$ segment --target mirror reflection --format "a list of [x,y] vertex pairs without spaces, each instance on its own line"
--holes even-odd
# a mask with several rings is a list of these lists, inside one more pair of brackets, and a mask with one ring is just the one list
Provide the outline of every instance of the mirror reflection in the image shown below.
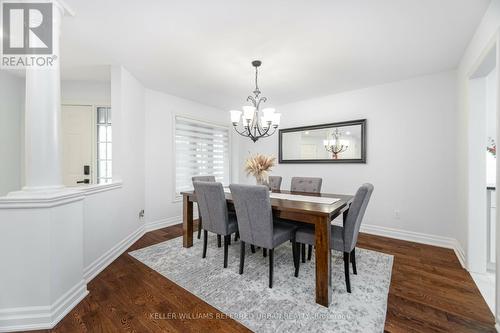
[[293,129],[285,129],[280,132],[280,163],[287,163],[308,162],[364,162],[364,132],[365,121],[355,121],[357,122],[342,123],[304,127]]

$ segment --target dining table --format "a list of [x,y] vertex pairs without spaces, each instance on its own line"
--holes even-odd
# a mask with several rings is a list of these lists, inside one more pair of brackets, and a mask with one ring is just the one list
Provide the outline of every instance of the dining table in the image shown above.
[[[347,216],[350,205],[353,199],[352,195],[324,193],[314,193],[296,192],[281,190],[270,192],[270,199],[273,212],[273,216],[283,219],[301,222],[314,226],[315,230],[315,283],[316,303],[324,306],[329,307],[332,295],[331,272],[332,267],[331,262],[331,222],[342,214],[344,222]],[[196,201],[196,194],[192,191],[181,192],[183,199],[183,247],[188,248],[193,245],[193,205]],[[228,188],[224,188],[226,201],[229,205],[233,205],[232,197]]]

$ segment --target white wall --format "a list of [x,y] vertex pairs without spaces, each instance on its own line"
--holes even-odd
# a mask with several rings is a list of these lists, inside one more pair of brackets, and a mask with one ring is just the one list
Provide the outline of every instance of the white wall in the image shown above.
[[[182,206],[180,201],[174,202],[174,192],[175,188],[173,150],[173,120],[174,114],[182,115],[229,126],[229,114],[218,109],[174,96],[151,90],[146,90],[145,106],[146,118],[145,156],[146,160],[145,182],[146,216],[147,223],[159,225],[180,222]],[[232,150],[237,155],[236,149]]]
[[469,246],[466,250],[469,271],[486,273],[487,253],[486,243],[487,238],[486,207],[487,207],[486,176],[486,152],[485,154],[487,140],[486,133],[486,110],[487,108],[486,77],[469,80],[468,87],[468,99],[470,114],[468,125],[468,157],[474,162],[469,164],[469,174],[475,177],[468,177],[468,202],[469,206],[468,215],[468,220],[475,223],[468,223],[468,232]]
[[61,81],[61,94],[62,104],[94,105],[101,105],[106,106],[111,104],[111,83],[104,81],[90,81],[70,80],[70,81]]
[[25,90],[24,83],[24,79],[8,73],[4,71],[0,71],[0,196],[6,195],[9,192],[17,190],[21,188],[23,174],[21,161],[23,148],[23,141],[22,124],[24,117],[24,94]]
[[123,187],[112,191],[97,193],[86,198],[84,208],[85,212],[84,235],[84,266],[88,274],[111,249],[143,227],[144,223],[139,217],[139,211],[145,208],[144,189],[144,139],[145,135],[144,128],[144,87],[127,70],[121,67],[113,67],[111,78],[111,105],[113,112],[113,181],[123,181]]
[[[352,194],[364,182],[374,183],[375,190],[363,224],[392,228],[444,237],[453,237],[456,215],[456,176],[455,172],[456,136],[455,124],[456,114],[456,73],[452,71],[364,89],[312,99],[277,107],[282,114],[282,128],[319,124],[367,118],[367,164],[279,164],[272,174],[284,176],[282,188],[289,189],[291,176],[314,176],[323,177],[323,192]],[[240,171],[247,151],[278,155],[278,136],[260,140],[254,145],[250,140],[240,139],[241,144],[239,150],[243,152],[240,161]],[[400,211],[400,220],[395,217],[395,210]],[[246,177],[242,172],[239,176],[243,181]],[[245,180],[253,184],[253,179]]]
[[468,154],[469,130],[469,118],[474,116],[469,114],[468,105],[468,79],[478,65],[481,57],[486,51],[488,45],[494,42],[495,35],[500,27],[500,0],[493,0],[479,25],[460,62],[457,72],[458,98],[457,146],[456,165],[457,201],[456,209],[457,215],[457,222],[454,229],[455,236],[465,251],[473,244],[469,244],[468,226],[468,222],[469,170],[470,158]]
[[[496,140],[496,117],[497,103],[496,99],[497,87],[498,86],[496,80],[497,71],[495,68],[486,78],[486,133],[488,141],[487,144],[490,144],[489,138]],[[496,158],[490,153],[486,151],[487,183],[489,185],[496,185]]]

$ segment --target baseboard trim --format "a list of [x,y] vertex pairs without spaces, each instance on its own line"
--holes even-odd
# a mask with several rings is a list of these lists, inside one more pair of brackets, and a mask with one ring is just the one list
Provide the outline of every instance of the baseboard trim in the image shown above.
[[51,306],[40,306],[16,308],[4,309],[0,310],[0,332],[9,332],[35,330],[51,329],[79,303],[89,293],[86,286],[90,281],[108,266],[134,243],[147,232],[177,224],[182,223],[182,217],[178,216],[147,223],[141,226],[128,236],[84,269],[84,280],[81,281],[62,296]]
[[[459,242],[453,238],[445,237],[422,233],[386,227],[366,224],[362,224],[360,230],[361,232],[395,239],[409,241],[429,245],[453,249],[463,269],[466,269],[465,251]],[[342,226],[341,221],[334,221],[334,224]]]
[[146,223],[144,227],[145,232],[148,232],[163,228],[181,223],[182,223],[182,217],[180,216],[175,216],[177,217],[166,218],[155,221],[146,222]]
[[467,269],[466,260],[465,250],[464,249],[458,240],[455,240],[455,243],[453,249],[462,267],[462,268]]
[[0,310],[0,332],[9,332],[33,330],[47,329],[51,329],[56,326],[59,321],[65,316],[82,300],[87,296],[88,292],[85,281],[81,280],[80,282],[63,295],[51,306],[39,306],[18,308],[4,309]]
[[366,225],[361,224],[361,232],[382,236],[424,244],[442,247],[449,248],[453,249],[456,241],[454,238],[451,238],[422,233],[392,228],[373,225]]
[[134,243],[141,237],[144,235],[144,226],[142,225],[135,231],[120,242],[114,246],[100,257],[84,269],[84,280],[88,283],[103,270],[113,262],[117,258],[123,253]]

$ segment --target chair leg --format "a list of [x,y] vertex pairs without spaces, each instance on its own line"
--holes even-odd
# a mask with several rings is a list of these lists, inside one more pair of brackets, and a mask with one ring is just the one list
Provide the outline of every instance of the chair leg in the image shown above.
[[301,251],[302,263],[305,263],[306,261],[306,255],[305,248],[305,244],[301,244]]
[[307,260],[310,261],[312,257],[312,245],[308,245],[308,251]]
[[350,280],[349,272],[350,254],[349,252],[344,252],[344,266],[345,276],[346,288],[348,293],[351,293]]
[[355,257],[355,249],[353,249],[350,255],[352,265],[353,269],[353,272],[356,276],[357,274],[356,262]]
[[263,257],[267,257],[267,249],[264,248],[263,251]]
[[201,217],[199,217],[198,222],[198,231],[197,238],[200,239],[201,237],[202,225],[202,221]]
[[225,235],[224,238],[224,268],[227,268],[228,262],[228,247],[230,243],[230,241],[231,235]]
[[251,245],[251,252],[254,253],[256,252],[255,247],[254,245]]
[[295,277],[298,277],[299,273],[300,263],[300,243],[296,243],[295,246],[295,254],[296,252],[295,261]]
[[202,258],[206,258],[207,246],[208,231],[206,230],[204,230],[203,233],[204,234],[203,239],[203,253]]
[[269,288],[272,288],[273,284],[273,259],[274,249],[269,249]]
[[296,260],[297,255],[296,246],[295,235],[294,235],[291,241],[292,241],[292,254],[293,260],[294,268],[295,270],[297,265]]
[[239,274],[243,274],[244,263],[245,255],[245,242],[241,241],[240,248],[240,259]]

